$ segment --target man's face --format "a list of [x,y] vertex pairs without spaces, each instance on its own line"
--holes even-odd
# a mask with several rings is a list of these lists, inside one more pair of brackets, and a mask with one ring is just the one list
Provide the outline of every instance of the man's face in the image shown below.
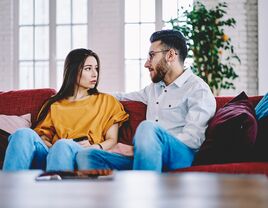
[[165,76],[169,69],[167,63],[165,56],[166,54],[169,50],[164,48],[161,44],[160,40],[152,43],[150,48],[148,58],[144,66],[147,68],[148,68],[152,82],[157,83],[162,80],[164,80]]

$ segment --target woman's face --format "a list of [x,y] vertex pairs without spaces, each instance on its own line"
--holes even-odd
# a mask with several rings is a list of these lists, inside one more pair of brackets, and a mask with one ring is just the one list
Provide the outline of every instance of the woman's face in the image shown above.
[[[78,75],[77,79],[77,83],[78,87],[81,87],[86,89],[90,89],[94,88],[97,82],[98,76],[98,72],[97,70],[99,66],[98,67],[97,60],[92,56],[88,56],[85,61],[84,65],[81,71]],[[81,79],[80,77],[80,73],[82,73],[81,75]]]

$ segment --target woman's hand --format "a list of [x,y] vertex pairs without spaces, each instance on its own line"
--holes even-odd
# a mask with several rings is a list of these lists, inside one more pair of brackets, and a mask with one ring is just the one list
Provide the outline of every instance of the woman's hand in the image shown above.
[[99,146],[101,145],[95,144],[94,144],[90,146],[90,148],[101,149],[103,149]]
[[48,148],[52,147],[52,143],[51,143],[49,138],[47,136],[43,135],[40,136],[43,141]]
[[83,147],[88,148],[88,147],[92,148],[99,149],[107,150],[113,147],[117,143],[118,137],[118,130],[119,128],[118,123],[114,123],[107,131],[105,137],[105,141],[101,142],[102,149],[99,144],[92,144],[92,146],[89,142],[89,140],[85,140],[77,142],[77,143]]
[[84,140],[84,141],[77,142],[78,144],[85,148],[89,147],[90,148],[101,149],[99,145],[95,144],[93,144],[91,145],[88,140]]
[[77,143],[83,147],[87,148],[85,147],[91,147],[92,146],[89,141],[90,140],[85,140],[77,142]]
[[52,146],[52,144],[46,140],[43,140],[45,144],[48,148],[51,148]]

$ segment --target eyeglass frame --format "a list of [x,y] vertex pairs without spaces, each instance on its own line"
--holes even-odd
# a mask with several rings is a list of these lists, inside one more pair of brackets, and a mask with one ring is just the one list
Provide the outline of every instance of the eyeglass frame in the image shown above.
[[148,54],[147,60],[152,61],[152,60],[154,57],[156,53],[167,52],[172,48],[170,48],[168,49],[156,51],[150,51]]

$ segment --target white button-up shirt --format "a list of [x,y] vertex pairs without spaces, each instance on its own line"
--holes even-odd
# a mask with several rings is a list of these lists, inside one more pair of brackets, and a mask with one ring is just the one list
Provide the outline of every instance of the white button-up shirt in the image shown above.
[[174,136],[192,149],[198,149],[205,139],[205,132],[209,119],[215,114],[216,108],[216,102],[214,96],[206,83],[189,69],[188,69],[172,83],[167,86],[162,81],[158,83],[152,83],[143,89],[137,92],[127,93],[118,93],[114,94],[117,99],[126,101],[130,100],[142,102],[147,105],[146,119],[156,122]]

